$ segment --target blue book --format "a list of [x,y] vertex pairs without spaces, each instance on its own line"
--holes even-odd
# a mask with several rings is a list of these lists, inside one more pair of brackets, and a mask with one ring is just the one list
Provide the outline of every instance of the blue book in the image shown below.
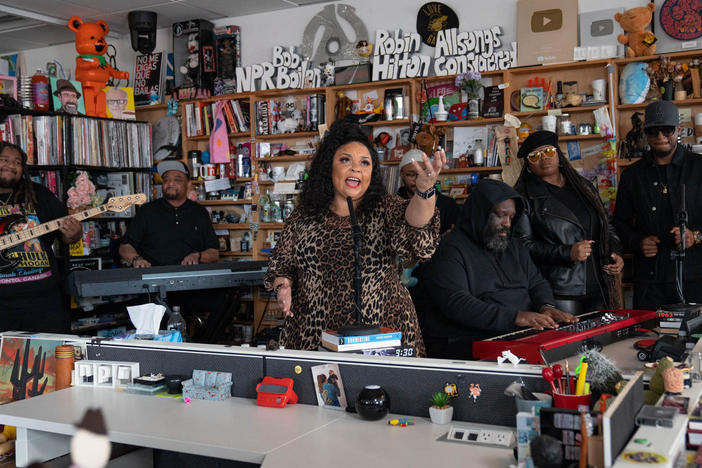
[[401,340],[401,332],[385,327],[381,327],[381,333],[377,334],[353,336],[344,336],[339,334],[335,331],[327,330],[323,331],[321,336],[322,342],[326,342],[331,344],[344,345],[364,343],[373,343],[390,341],[395,340]]

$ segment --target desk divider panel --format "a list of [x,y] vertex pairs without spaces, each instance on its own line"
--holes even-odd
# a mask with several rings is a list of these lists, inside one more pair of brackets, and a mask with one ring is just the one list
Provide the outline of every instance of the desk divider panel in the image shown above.
[[237,353],[231,348],[220,346],[204,346],[200,349],[185,349],[181,343],[163,343],[160,347],[148,346],[142,346],[133,343],[104,341],[94,344],[89,342],[87,348],[88,359],[97,360],[136,362],[140,363],[140,371],[142,375],[160,372],[164,375],[176,375],[191,376],[194,369],[228,372],[233,374],[232,397],[256,398],[255,386],[263,375],[264,357],[258,354],[252,353]]
[[[266,375],[278,378],[289,377],[294,379],[294,388],[300,403],[313,405],[317,403],[317,392],[310,367],[331,363],[338,363],[348,404],[353,406],[356,398],[365,385],[374,384],[381,385],[390,396],[391,412],[419,417],[427,417],[432,395],[442,390],[447,383],[457,384],[458,396],[452,399],[451,404],[454,408],[453,420],[515,427],[516,406],[513,397],[505,396],[504,391],[509,384],[521,378],[530,390],[539,392],[547,389],[547,383],[534,370],[520,371],[520,367],[489,365],[472,366],[469,362],[454,363],[447,360],[444,368],[439,360],[408,358],[385,358],[376,363],[366,358],[363,362],[349,362],[348,358],[336,361],[333,353],[307,353],[305,358],[266,356]],[[471,384],[480,386],[480,395],[473,399],[470,389]],[[294,372],[294,368],[299,365],[303,370],[299,375]]]
[[457,384],[458,396],[452,399],[451,404],[454,408],[454,420],[514,427],[516,410],[514,399],[505,395],[504,390],[510,384],[521,379],[531,391],[545,391],[548,385],[541,377],[540,366],[522,365],[516,367],[483,362],[447,361],[429,359],[382,357],[332,353],[283,350],[271,351],[214,345],[127,341],[103,341],[88,344],[88,359],[140,362],[140,373],[161,372],[165,374],[191,375],[193,369],[233,372],[232,395],[236,397],[256,398],[255,386],[264,375],[278,378],[291,377],[294,381],[294,389],[302,404],[317,405],[317,387],[313,381],[310,367],[332,363],[338,363],[348,404],[352,407],[359,392],[365,385],[374,384],[382,386],[390,396],[392,412],[418,417],[427,417],[432,395],[442,390],[447,383]]

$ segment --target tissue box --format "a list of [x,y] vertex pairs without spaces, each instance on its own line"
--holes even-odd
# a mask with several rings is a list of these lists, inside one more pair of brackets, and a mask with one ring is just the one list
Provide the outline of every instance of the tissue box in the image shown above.
[[225,400],[231,397],[232,373],[201,370],[193,370],[192,378],[187,380],[182,383],[183,390],[182,394],[184,398],[211,400],[218,401]]

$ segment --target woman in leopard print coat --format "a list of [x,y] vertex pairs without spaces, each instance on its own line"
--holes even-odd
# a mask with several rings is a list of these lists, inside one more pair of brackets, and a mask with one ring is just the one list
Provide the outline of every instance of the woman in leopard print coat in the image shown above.
[[403,345],[415,346],[420,357],[425,353],[416,313],[407,290],[400,282],[396,260],[399,255],[407,261],[426,260],[433,254],[439,239],[439,218],[433,188],[438,175],[446,160],[443,151],[436,152],[432,161],[425,156],[421,163],[413,162],[418,175],[415,195],[409,201],[387,193],[383,184],[377,152],[359,125],[337,120],[325,136],[313,161],[297,207],[289,217],[270,259],[264,285],[276,292],[278,304],[287,316],[279,344],[291,349],[317,350],[320,344],[322,329],[335,330],[353,320],[354,290],[353,245],[347,197],[351,197],[363,237],[361,253],[362,277],[362,316],[364,323],[373,323],[401,331]]

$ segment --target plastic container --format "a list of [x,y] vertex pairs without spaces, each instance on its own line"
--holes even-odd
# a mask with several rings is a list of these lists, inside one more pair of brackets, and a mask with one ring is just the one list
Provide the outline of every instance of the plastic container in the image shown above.
[[185,320],[181,314],[179,306],[174,306],[171,314],[168,320],[167,325],[167,330],[176,330],[180,332],[183,341],[187,341],[187,326]]
[[44,75],[43,70],[39,68],[31,78],[32,90],[32,96],[34,109],[44,111],[49,111],[49,82],[48,77]]

